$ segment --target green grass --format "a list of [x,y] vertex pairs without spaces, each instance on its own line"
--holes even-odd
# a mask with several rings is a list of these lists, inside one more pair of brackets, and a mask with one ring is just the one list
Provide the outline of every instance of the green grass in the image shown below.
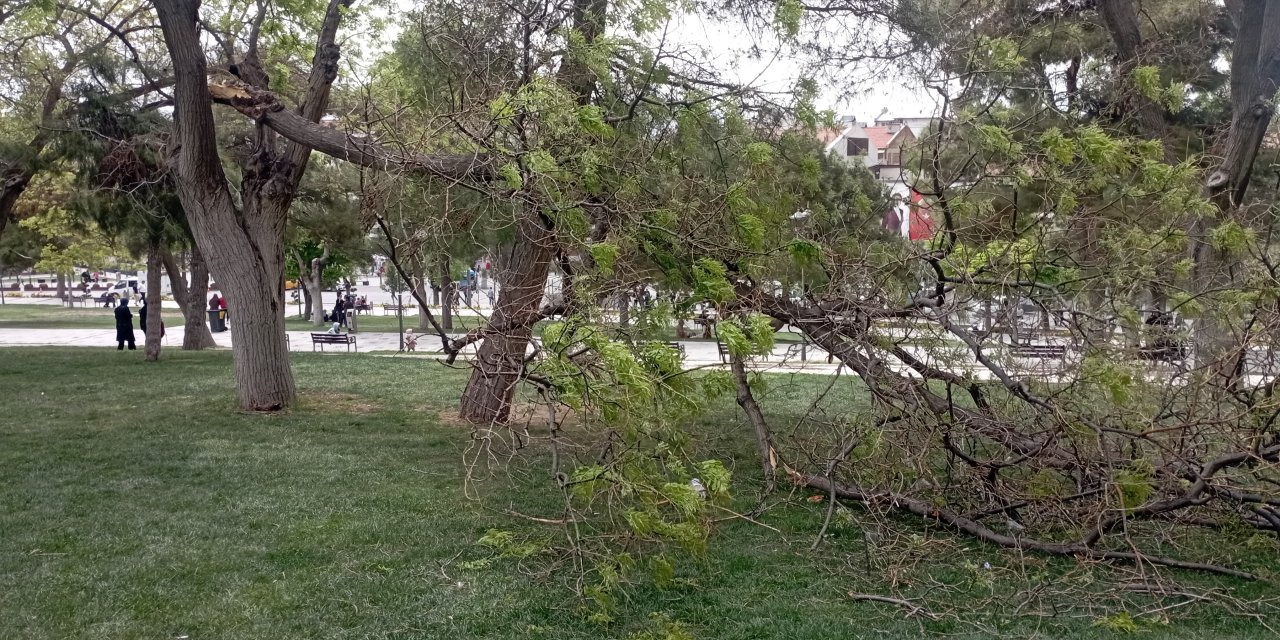
[[[360,314],[355,321],[359,332],[390,332],[394,333],[399,331],[399,321],[395,315],[381,315],[381,311],[375,307],[375,311],[371,314]],[[462,332],[483,325],[484,319],[477,316],[454,316],[453,321],[454,332]],[[291,331],[309,331],[317,329],[309,320],[303,319],[295,315],[290,315],[286,320],[286,328]],[[404,316],[404,328],[414,328],[418,332],[419,320],[418,315]],[[439,315],[435,314],[438,322]]]
[[[562,546],[563,529],[505,515],[503,509],[556,518],[558,495],[546,479],[546,460],[536,446],[473,475],[472,499],[463,494],[468,430],[443,421],[465,381],[465,373],[417,359],[293,354],[301,401],[284,416],[236,413],[230,354],[166,351],[160,364],[143,363],[140,354],[103,349],[14,348],[2,351],[0,424],[0,638],[508,638],[605,639],[654,630],[653,613],[680,622],[695,639],[917,637],[923,632],[956,637],[1115,637],[1093,621],[1125,611],[1136,614],[1160,605],[1149,599],[1108,589],[1131,568],[1112,569],[1002,551],[855,509],[840,518],[818,554],[808,551],[826,508],[782,490],[759,520],[780,532],[734,518],[717,526],[703,558],[678,557],[677,582],[663,590],[641,579],[625,592],[608,627],[586,621],[571,587],[576,575],[562,550],[521,560],[493,557],[474,542],[491,527]],[[734,464],[739,509],[749,509],[758,487],[752,440],[731,398],[720,398],[690,426],[698,453]],[[1261,637],[1267,629],[1218,605],[1194,604],[1138,619],[1147,637]],[[799,375],[770,377],[763,402],[779,426],[793,423],[829,379]],[[1246,600],[1276,596],[1273,586],[1172,571],[1165,577],[1191,592],[1212,589]],[[1219,560],[1275,572],[1277,549],[1217,539]],[[938,621],[906,617],[898,606],[850,600],[849,591],[915,597],[948,617]],[[828,419],[868,410],[866,398],[844,377],[822,410]],[[574,437],[587,445],[595,435],[579,427]],[[869,554],[866,534],[879,541]]]
[[[51,305],[7,304],[0,306],[0,329],[114,329],[114,318],[112,309],[90,306],[86,308],[70,308]],[[162,318],[167,326],[181,326],[184,322],[181,313],[175,309],[163,309]],[[136,328],[138,308],[131,305]]]

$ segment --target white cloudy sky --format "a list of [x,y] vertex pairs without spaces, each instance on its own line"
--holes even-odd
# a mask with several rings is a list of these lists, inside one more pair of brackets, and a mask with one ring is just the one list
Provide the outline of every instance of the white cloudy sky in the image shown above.
[[[787,55],[767,55],[758,59],[747,54],[753,45],[764,51],[777,50],[777,45],[767,35],[751,34],[740,26],[714,22],[698,15],[676,14],[667,28],[667,46],[677,45],[700,50],[707,63],[721,71],[726,79],[739,84],[748,84],[762,90],[786,91],[794,85],[801,66]],[[905,75],[884,74],[871,81],[863,81],[855,95],[845,95],[831,83],[822,83],[826,88],[819,97],[819,109],[830,109],[840,115],[853,115],[864,121],[870,121],[885,109],[896,116],[916,116],[933,114],[937,106],[930,95],[914,87]],[[385,47],[395,40],[397,29],[393,27],[386,32],[373,36]],[[409,11],[416,4],[415,0],[396,0],[400,11]],[[647,37],[656,45],[660,34]],[[765,37],[766,41],[752,41],[756,37]]]
[[[754,36],[739,26],[713,22],[700,16],[687,14],[673,18],[669,36],[685,45],[703,50],[708,61],[737,83],[750,84],[761,89],[784,91],[793,86],[801,67],[786,54],[771,54],[756,58],[746,55],[754,43],[762,51],[775,51],[779,48],[771,38],[753,43]],[[854,95],[845,95],[832,83],[823,83],[827,88],[819,98],[819,108],[828,108],[841,115],[853,115],[864,121],[870,121],[884,109],[897,116],[929,115],[935,111],[936,104],[926,92],[916,89],[901,75],[882,74],[871,80],[858,82],[859,87]]]

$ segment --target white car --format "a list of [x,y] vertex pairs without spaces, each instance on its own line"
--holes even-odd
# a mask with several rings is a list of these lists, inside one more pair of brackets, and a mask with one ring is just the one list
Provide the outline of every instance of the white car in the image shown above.
[[113,284],[97,298],[100,300],[105,301],[109,299],[114,300],[118,300],[123,297],[133,295],[137,292],[139,285],[139,280],[129,279],[131,280],[120,281]]

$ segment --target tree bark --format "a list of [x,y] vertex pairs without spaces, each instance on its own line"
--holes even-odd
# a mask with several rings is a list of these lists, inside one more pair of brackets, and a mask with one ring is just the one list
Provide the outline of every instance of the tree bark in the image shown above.
[[[207,69],[198,22],[199,0],[155,0],[154,4],[176,77],[173,94],[175,127],[170,142],[178,194],[188,216],[196,242],[210,262],[224,292],[235,337],[233,345],[240,408],[251,411],[273,411],[287,408],[297,395],[285,340],[283,279],[284,263],[283,233],[288,210],[306,168],[311,148],[293,142],[280,149],[276,137],[259,125],[251,159],[244,166],[239,208],[232,198],[220,160]],[[306,90],[294,119],[317,123],[327,107],[330,87],[336,77],[339,50],[335,42],[337,29],[349,0],[330,0],[319,35]],[[241,77],[249,77],[256,68],[256,41],[245,56]]]
[[153,242],[149,248],[146,261],[147,266],[146,293],[147,306],[144,357],[146,361],[152,362],[159,361],[163,328],[161,312],[162,306],[161,282],[163,266],[160,243]]
[[63,273],[58,273],[56,279],[56,290],[55,294],[62,306],[71,306],[71,302],[67,294],[66,275]]
[[[308,298],[307,312],[314,327],[320,327],[324,325],[324,307],[322,303],[323,279],[323,272],[328,263],[330,254],[328,246],[324,246],[321,256],[313,259],[305,267],[300,254],[295,252],[295,260],[299,266],[299,278]],[[314,304],[309,303],[314,300]]]
[[[427,268],[416,252],[408,257],[409,277],[413,289],[412,295],[421,307],[427,299],[426,291],[427,283]],[[419,310],[418,319],[418,329],[421,334],[434,331],[425,308]]]
[[449,272],[449,258],[446,254],[439,260],[439,283],[441,311],[441,328],[447,331],[453,331],[453,307],[456,294],[454,285]]
[[[1133,0],[1099,0],[1098,7],[1105,26],[1117,50],[1120,63],[1117,68],[1122,73],[1130,73],[1139,65],[1143,44],[1139,23],[1137,3]],[[1136,119],[1139,131],[1144,135],[1162,142],[1165,161],[1172,164],[1178,161],[1177,153],[1170,141],[1171,136],[1162,106],[1144,95],[1136,94],[1128,97],[1129,110]]]
[[776,483],[774,459],[774,450],[768,425],[750,388],[744,362],[740,356],[731,356],[731,368],[735,378],[736,386],[736,400],[746,415],[754,430],[760,454],[763,473],[766,483],[766,493],[770,493],[776,488]]
[[[1236,37],[1233,45],[1230,76],[1232,120],[1223,149],[1221,162],[1205,181],[1205,193],[1218,209],[1216,220],[1198,219],[1190,234],[1191,251],[1194,262],[1192,290],[1212,300],[1213,292],[1232,287],[1241,271],[1239,257],[1219,250],[1209,243],[1210,225],[1234,220],[1244,226],[1251,225],[1241,214],[1259,148],[1274,115],[1271,99],[1280,85],[1280,3],[1263,0],[1242,0],[1235,11]],[[1237,345],[1233,335],[1232,319],[1205,313],[1196,323],[1196,366],[1210,366],[1229,388],[1239,381]]]
[[206,322],[206,302],[204,294],[208,287],[208,270],[198,249],[193,248],[189,260],[191,283],[189,287],[174,256],[167,250],[162,251],[161,257],[169,278],[174,297],[181,309],[184,319],[183,350],[201,350],[217,346]]
[[500,333],[486,336],[480,346],[472,373],[460,400],[460,415],[463,420],[476,424],[500,424],[508,421],[513,396],[524,367],[525,352],[532,335],[532,327],[538,318],[553,254],[553,234],[537,221],[527,221],[521,224],[520,233],[512,249],[510,259],[503,262],[499,275],[501,289],[488,325],[507,328]]

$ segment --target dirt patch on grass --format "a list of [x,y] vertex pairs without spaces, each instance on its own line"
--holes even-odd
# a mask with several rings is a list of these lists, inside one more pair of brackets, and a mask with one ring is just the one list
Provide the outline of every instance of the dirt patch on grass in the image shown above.
[[344,392],[328,391],[305,390],[299,392],[299,408],[312,410],[322,408],[350,414],[369,414],[381,411],[382,407],[361,396]]
[[[537,403],[525,402],[518,402],[512,406],[510,421],[508,426],[516,428],[526,429],[531,432],[547,432],[547,421],[549,417],[546,405]],[[471,427],[476,426],[462,419],[456,408],[449,408],[439,411],[438,416],[440,421],[443,425],[462,427]],[[577,425],[579,421],[579,414],[571,409],[560,405],[557,409],[557,419],[563,428]]]

